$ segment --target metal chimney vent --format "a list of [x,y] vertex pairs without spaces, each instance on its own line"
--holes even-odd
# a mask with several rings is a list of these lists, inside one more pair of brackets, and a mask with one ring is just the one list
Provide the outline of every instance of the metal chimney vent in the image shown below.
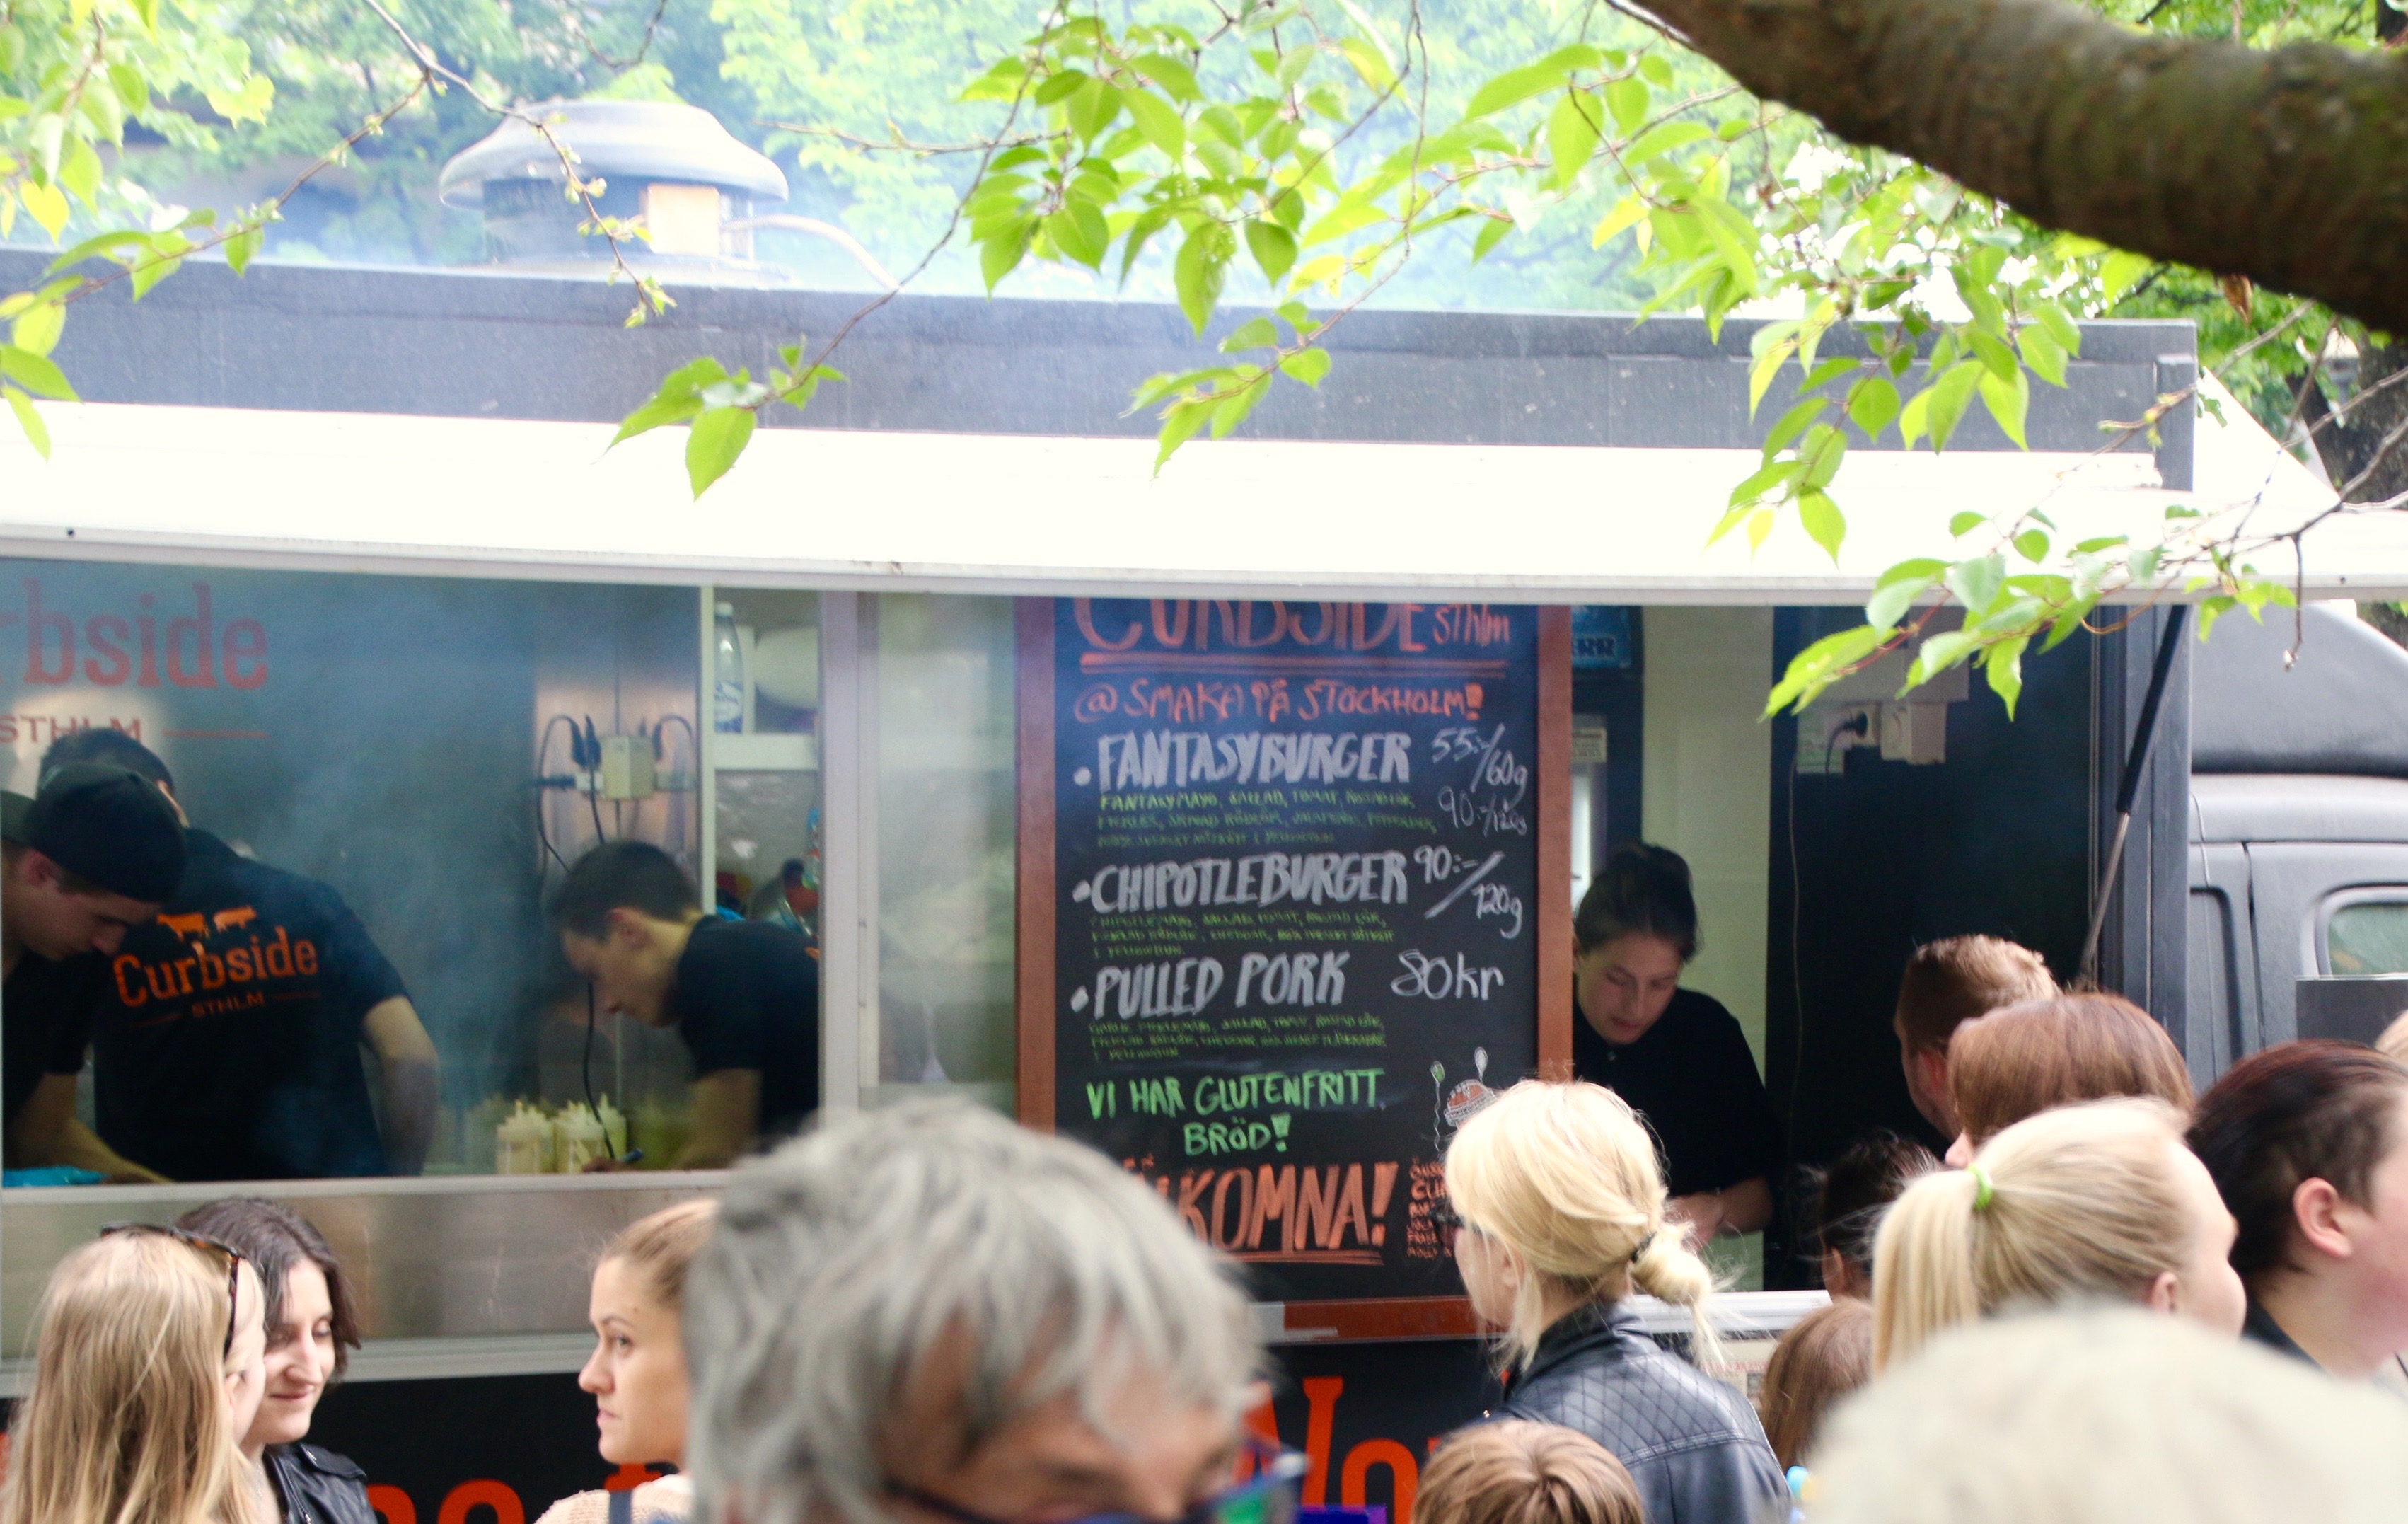
[[[576,153],[581,177],[606,182],[597,204],[606,216],[644,219],[651,243],[623,246],[631,263],[753,272],[750,223],[755,202],[781,203],[789,194],[785,178],[773,162],[733,137],[708,111],[673,102],[553,101],[527,108]],[[532,126],[513,119],[449,161],[438,179],[438,194],[445,206],[482,208],[488,258],[512,266],[580,265],[609,258],[607,241],[579,234],[585,208],[563,194],[566,177],[558,155]]]

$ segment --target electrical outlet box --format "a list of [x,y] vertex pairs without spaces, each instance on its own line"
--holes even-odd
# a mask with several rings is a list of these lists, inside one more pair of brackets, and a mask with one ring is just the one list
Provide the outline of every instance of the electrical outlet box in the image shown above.
[[611,735],[601,738],[600,797],[617,801],[649,798],[656,792],[655,763],[651,739],[638,736]]

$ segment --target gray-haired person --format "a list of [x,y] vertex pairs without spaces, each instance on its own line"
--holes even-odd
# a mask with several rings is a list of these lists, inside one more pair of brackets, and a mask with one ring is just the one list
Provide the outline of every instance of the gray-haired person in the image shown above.
[[1013,1524],[1105,1515],[1216,1524],[1245,1518],[1281,1524],[1294,1508],[1301,1457],[1282,1458],[1243,1432],[1240,1415],[1260,1400],[1261,1350],[1240,1290],[1158,1196],[1098,1154],[962,1104],[918,1104],[833,1118],[731,1176],[716,1231],[690,1272],[685,1330],[694,1385],[689,1456],[706,1524]]

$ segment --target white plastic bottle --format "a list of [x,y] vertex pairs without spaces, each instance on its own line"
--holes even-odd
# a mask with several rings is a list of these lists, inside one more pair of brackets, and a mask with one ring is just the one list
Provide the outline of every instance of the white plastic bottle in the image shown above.
[[713,726],[718,732],[739,733],[743,730],[744,708],[744,675],[742,652],[731,603],[723,601],[715,604]]

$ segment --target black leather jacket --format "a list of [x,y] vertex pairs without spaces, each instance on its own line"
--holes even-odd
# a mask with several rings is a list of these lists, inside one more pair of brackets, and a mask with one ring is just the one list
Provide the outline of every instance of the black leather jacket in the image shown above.
[[1573,1429],[1597,1440],[1623,1462],[1638,1485],[1650,1524],[1757,1524],[1773,1514],[1767,1506],[1787,1496],[1784,1479],[1755,1413],[1734,1389],[1662,1349],[1642,1330],[1637,1315],[1624,1307],[1593,1305],[1560,1320],[1545,1332],[1526,1370],[1508,1380],[1502,1402],[1490,1416],[1533,1419]]
[[286,1524],[381,1524],[367,1500],[365,1471],[347,1458],[304,1443],[267,1447],[262,1460]]

